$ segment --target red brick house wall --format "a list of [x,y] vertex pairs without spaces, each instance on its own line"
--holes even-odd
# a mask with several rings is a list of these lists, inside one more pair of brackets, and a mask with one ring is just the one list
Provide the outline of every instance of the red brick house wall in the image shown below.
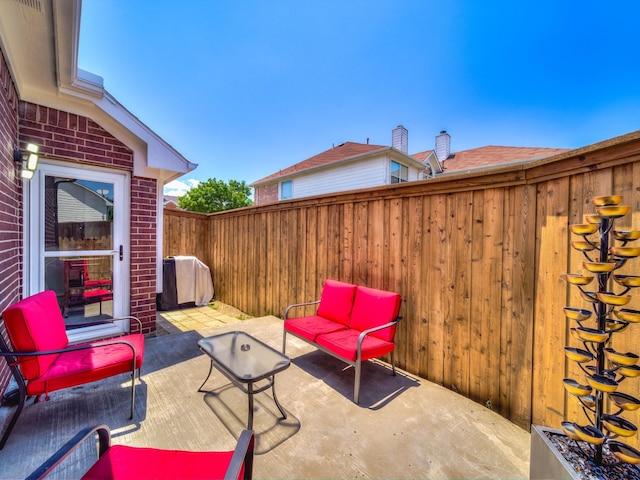
[[278,183],[274,183],[266,186],[255,188],[254,194],[255,204],[260,205],[270,203],[274,203],[278,201]]
[[[17,119],[18,99],[17,92],[2,51],[0,51],[0,311],[19,300],[22,280],[22,181],[17,173],[13,158],[13,149],[16,143],[17,133]],[[9,382],[10,374],[6,362],[0,360],[0,393],[4,392]],[[0,332],[5,335],[4,326],[0,323]]]
[[18,108],[20,148],[24,148],[29,141],[40,146],[40,156],[75,163],[79,163],[119,169],[131,172],[133,168],[133,152],[97,124],[88,118],[55,109],[20,101]]
[[131,183],[131,314],[139,318],[143,324],[143,334],[155,332],[156,326],[156,255],[157,233],[157,180],[139,177],[133,177]]

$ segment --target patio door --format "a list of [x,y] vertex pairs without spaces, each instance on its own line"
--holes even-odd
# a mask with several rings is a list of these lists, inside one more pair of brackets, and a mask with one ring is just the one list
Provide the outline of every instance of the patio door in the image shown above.
[[29,294],[45,290],[55,290],[71,342],[112,335],[128,328],[124,323],[116,325],[105,322],[99,326],[83,327],[82,323],[101,321],[128,314],[128,259],[128,202],[125,194],[129,179],[126,175],[98,169],[78,168],[42,161],[29,185],[29,203],[26,213],[29,223],[29,263],[24,266],[29,272]]

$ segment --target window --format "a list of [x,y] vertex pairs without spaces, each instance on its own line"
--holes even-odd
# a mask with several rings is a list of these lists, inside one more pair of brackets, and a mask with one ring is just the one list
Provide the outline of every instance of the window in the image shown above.
[[408,181],[408,167],[402,165],[395,161],[391,161],[390,166],[390,184],[406,182]]
[[281,182],[280,187],[280,200],[284,200],[293,198],[292,191],[292,180],[288,180],[288,181]]

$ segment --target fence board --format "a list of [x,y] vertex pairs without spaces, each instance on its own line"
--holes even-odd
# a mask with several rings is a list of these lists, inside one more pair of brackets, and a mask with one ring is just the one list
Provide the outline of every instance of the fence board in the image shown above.
[[[407,228],[408,232],[407,241],[407,276],[408,280],[405,290],[405,295],[413,300],[407,305],[406,314],[409,318],[417,318],[420,314],[418,307],[418,299],[429,294],[423,290],[422,271],[422,233],[423,221],[422,200],[418,197],[413,197],[407,200]],[[408,328],[404,328],[402,338],[407,347],[404,362],[405,369],[416,372],[420,370],[419,356],[412,354],[421,348],[418,342],[420,325],[413,324]]]
[[431,216],[429,241],[430,251],[429,257],[430,264],[427,274],[428,279],[427,284],[431,286],[429,293],[428,309],[426,316],[428,323],[428,374],[425,378],[443,385],[444,376],[445,318],[446,320],[445,301],[449,294],[449,287],[445,270],[448,259],[446,248],[446,235],[445,230],[447,213],[446,200],[446,195],[438,195],[431,198]]
[[565,410],[565,396],[563,388],[558,388],[566,374],[564,360],[545,363],[548,359],[554,358],[561,359],[556,352],[562,352],[566,342],[566,322],[561,308],[566,301],[566,286],[560,275],[565,272],[568,265],[567,232],[568,206],[568,179],[564,178],[547,182],[539,188],[539,205],[537,219],[537,238],[539,266],[536,277],[536,325],[534,343],[534,364],[545,366],[536,370],[533,378],[534,418],[546,425],[559,425]]
[[471,294],[472,265],[471,258],[472,247],[471,238],[472,233],[469,224],[469,219],[473,217],[473,192],[463,192],[449,197],[448,220],[449,225],[447,242],[448,246],[450,290],[454,295],[449,295],[448,307],[449,311],[445,336],[448,347],[448,353],[445,357],[445,373],[444,384],[466,396],[470,396],[470,364],[471,306],[470,302]]

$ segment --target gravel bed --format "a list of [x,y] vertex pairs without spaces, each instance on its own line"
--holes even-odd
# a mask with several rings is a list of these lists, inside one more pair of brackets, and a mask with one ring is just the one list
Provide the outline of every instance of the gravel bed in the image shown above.
[[[584,457],[576,443],[565,435],[551,432],[545,432],[548,438],[574,468],[582,480],[640,480],[640,469],[636,466],[629,464],[623,464],[615,466],[611,466],[606,464],[613,464],[618,462],[617,458],[609,451],[606,445],[603,448],[603,457],[605,465],[597,466]],[[587,442],[579,442],[585,451],[589,448]]]

